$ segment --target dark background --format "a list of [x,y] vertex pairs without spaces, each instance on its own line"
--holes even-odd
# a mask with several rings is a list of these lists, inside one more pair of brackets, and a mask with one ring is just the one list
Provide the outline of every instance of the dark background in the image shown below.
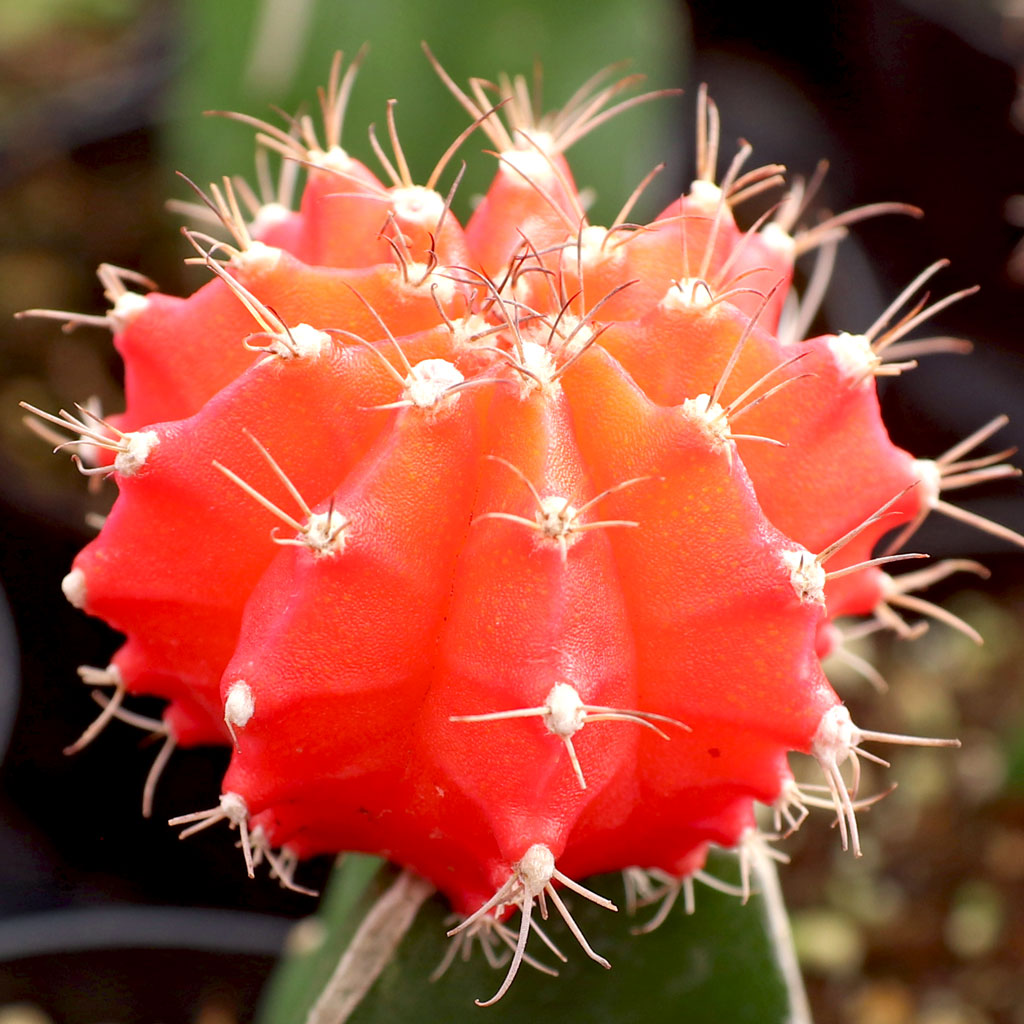
[[[213,804],[227,754],[203,750],[175,756],[163,777],[153,821],[138,816],[142,780],[155,749],[139,750],[138,734],[119,724],[73,760],[60,754],[97,710],[74,674],[77,664],[104,665],[117,639],[61,601],[58,583],[89,532],[80,523],[103,499],[89,498],[74,473],[20,428],[17,399],[53,406],[98,391],[115,410],[118,364],[102,331],[62,336],[54,324],[8,321],[8,314],[30,305],[101,311],[92,271],[101,260],[150,272],[169,292],[196,287],[180,270],[176,224],[161,205],[172,189],[160,141],[166,100],[183,63],[177,8],[143,4],[139,13],[71,36],[60,26],[0,55],[0,327],[0,530],[0,571],[20,645],[21,696],[2,773],[0,804],[0,961],[0,1004],[29,999],[61,1022],[227,1020],[246,1017],[290,918],[311,912],[311,901],[245,878],[240,857],[221,828],[179,844],[166,817]],[[935,456],[1002,410],[1014,419],[998,440],[1024,445],[1023,292],[1007,268],[1020,231],[1005,221],[1005,203],[1024,186],[1024,138],[1013,125],[1017,62],[1024,57],[1013,21],[983,4],[854,0],[844,3],[691,3],[686,10],[692,34],[679,33],[681,85],[707,81],[723,113],[725,149],[740,135],[755,143],[757,157],[809,173],[822,155],[832,162],[821,202],[835,210],[891,198],[923,207],[924,221],[890,218],[864,224],[844,246],[822,318],[832,329],[863,330],[904,284],[936,257],[953,261],[933,284],[938,295],[980,282],[982,292],[942,313],[935,330],[974,340],[972,357],[934,356],[884,391],[886,417],[896,442],[923,456]],[[959,775],[918,813],[919,832],[878,846],[870,864],[835,869],[834,840],[822,821],[799,837],[786,883],[806,935],[855,936],[855,956],[807,964],[819,1022],[1021,1022],[1019,975],[1024,947],[1024,808],[1021,797],[1022,710],[1019,665],[1021,554],[983,534],[934,520],[921,535],[925,551],[982,558],[994,571],[988,592],[999,605],[959,598],[997,633],[996,649],[975,662],[957,646],[946,667],[974,671],[974,685],[955,684],[951,700],[967,731],[983,735],[997,761],[995,785],[972,790]],[[859,921],[835,886],[858,871],[909,892],[895,926]],[[990,897],[1000,915],[996,938],[967,956],[950,923],[961,904],[985,908]],[[968,507],[1024,531],[1021,487],[1014,482],[970,491]],[[6,658],[0,702],[0,744],[16,707],[17,654],[1,634]],[[679,107],[677,189],[686,186],[693,109]],[[899,673],[927,672],[914,657],[883,647],[881,654]],[[302,880],[319,885],[329,866],[314,863]],[[140,951],[107,953],[113,934]],[[198,952],[143,950],[169,944]],[[223,912],[204,917],[189,907]]]

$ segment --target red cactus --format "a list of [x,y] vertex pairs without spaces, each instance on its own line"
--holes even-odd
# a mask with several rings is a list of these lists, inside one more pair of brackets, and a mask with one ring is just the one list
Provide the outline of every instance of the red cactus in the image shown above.
[[[805,307],[779,331],[796,256],[838,238],[851,217],[795,232],[804,199],[800,186],[771,221],[742,232],[732,214],[738,202],[781,181],[775,165],[741,175],[745,146],[716,185],[717,111],[701,94],[698,176],[690,191],[645,227],[625,223],[633,200],[609,229],[589,225],[563,154],[622,83],[585,95],[556,118],[535,125],[512,89],[500,114],[480,84],[470,97],[446,81],[500,153],[497,177],[463,231],[436,186],[444,159],[423,188],[411,180],[390,113],[389,186],[340,149],[340,120],[352,79],[336,66],[325,101],[326,140],[260,125],[264,142],[310,167],[300,209],[254,208],[247,222],[228,180],[210,202],[234,238],[231,245],[189,235],[215,278],[186,300],[127,290],[139,277],[105,268],[115,343],[126,361],[126,412],[113,418],[38,415],[77,434],[87,473],[113,475],[120,493],[99,536],[81,552],[63,586],[70,601],[127,635],[109,670],[88,679],[115,685],[104,718],[118,713],[125,692],[164,696],[166,747],[222,742],[234,748],[218,807],[174,820],[196,829],[224,818],[265,856],[359,850],[381,853],[437,884],[465,918],[456,933],[498,933],[516,947],[502,995],[523,958],[533,902],[546,895],[569,921],[556,882],[611,907],[571,879],[638,865],[682,879],[699,872],[709,843],[735,848],[753,828],[755,802],[789,813],[806,802],[786,766],[791,750],[821,762],[845,843],[858,849],[853,796],[839,769],[867,741],[904,738],[858,730],[824,676],[818,658],[842,641],[833,619],[858,613],[907,630],[891,606],[935,610],[909,593],[962,564],[889,578],[871,555],[882,535],[945,505],[941,488],[1011,472],[998,459],[962,459],[999,421],[933,464],[916,461],[889,441],[879,410],[874,377],[899,371],[900,339],[943,302],[890,324],[933,267],[863,334],[800,338],[813,312]],[[523,911],[517,941],[498,922],[512,906]]]

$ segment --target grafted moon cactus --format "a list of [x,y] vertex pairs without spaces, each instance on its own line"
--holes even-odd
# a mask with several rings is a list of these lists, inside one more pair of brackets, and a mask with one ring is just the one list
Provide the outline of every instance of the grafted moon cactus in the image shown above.
[[[559,893],[565,889],[615,909],[575,880],[620,868],[639,890],[673,894],[700,873],[709,847],[742,848],[756,835],[755,804],[796,825],[811,804],[834,807],[844,845],[858,852],[856,766],[864,742],[932,742],[859,729],[823,674],[820,659],[843,644],[837,617],[855,615],[912,634],[897,608],[951,618],[913,594],[967,562],[888,575],[914,527],[933,509],[969,519],[1019,543],[1023,539],[946,503],[945,490],[1015,471],[972,450],[1003,424],[997,419],[935,462],[916,459],[890,442],[879,412],[875,378],[909,368],[911,356],[943,344],[902,339],[956,296],[901,312],[941,263],[929,268],[865,330],[806,338],[822,276],[800,301],[792,288],[794,259],[815,248],[827,256],[856,217],[909,209],[886,203],[800,229],[810,189],[798,182],[769,218],[741,230],[733,208],[784,181],[778,165],[745,172],[746,144],[718,179],[718,113],[700,93],[697,176],[688,192],[646,225],[628,221],[640,187],[608,228],[590,223],[565,157],[568,146],[602,120],[624,84],[598,79],[558,115],[535,121],[520,83],[448,85],[498,153],[497,176],[463,228],[437,188],[452,148],[421,187],[411,177],[388,105],[391,158],[374,138],[385,181],[340,147],[341,119],[354,74],[336,63],[323,102],[323,129],[304,118],[285,130],[257,121],[260,145],[284,156],[283,189],[261,199],[227,179],[204,197],[231,240],[185,232],[213,279],[187,299],[133,290],[144,278],[106,266],[100,271],[113,307],[104,319],[125,362],[126,411],[104,419],[94,410],[37,416],[68,431],[83,473],[113,477],[119,494],[98,536],[79,555],[63,584],[68,600],[126,635],[109,668],[82,674],[114,689],[82,745],[135,693],[165,697],[164,747],[145,790],[147,814],[157,773],[175,746],[230,744],[232,758],[215,808],[173,819],[190,833],[220,820],[238,828],[249,873],[261,858],[289,886],[297,859],[344,849],[380,853],[439,887],[463,919],[452,934],[514,949],[499,999],[524,959],[536,903],[551,901],[590,957],[608,966],[574,924]],[[786,761],[790,751],[812,756],[825,772],[822,791],[798,787]],[[299,207],[286,205],[297,167],[306,174]],[[881,555],[875,548],[894,527],[903,530]],[[518,907],[518,931],[502,923]]]

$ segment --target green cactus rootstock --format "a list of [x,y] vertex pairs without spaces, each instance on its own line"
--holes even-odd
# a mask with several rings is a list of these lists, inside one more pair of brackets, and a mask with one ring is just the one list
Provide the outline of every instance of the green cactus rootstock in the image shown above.
[[[111,717],[127,717],[164,738],[144,795],[148,813],[158,772],[176,748],[222,743],[232,756],[214,808],[172,819],[189,834],[221,821],[238,831],[249,874],[262,862],[291,888],[297,861],[319,854],[353,850],[381,855],[442,890],[460,920],[449,933],[460,952],[477,942],[504,972],[489,1005],[544,948],[537,919],[557,912],[587,955],[604,966],[599,934],[577,928],[564,896],[616,909],[579,879],[623,870],[640,905],[689,891],[712,846],[747,853],[762,843],[754,809],[774,808],[778,833],[799,826],[812,806],[833,810],[843,845],[858,853],[859,761],[878,743],[955,744],[859,729],[823,673],[820,660],[865,628],[918,632],[900,613],[931,615],[973,632],[917,593],[970,562],[950,561],[896,572],[913,531],[931,511],[957,516],[1019,545],[1024,538],[948,503],[947,490],[1017,472],[977,450],[1005,421],[997,417],[937,460],[917,459],[888,439],[875,386],[949,340],[906,337],[963,292],[928,305],[916,296],[942,263],[927,268],[870,326],[806,338],[836,244],[859,217],[915,210],[886,202],[802,227],[815,186],[797,180],[769,213],[742,229],[733,214],[747,199],[786,187],[780,165],[747,170],[746,142],[718,176],[719,115],[702,89],[698,98],[697,169],[690,189],[647,224],[630,220],[648,176],[608,228],[591,223],[564,153],[619,106],[632,80],[597,75],[560,113],[538,117],[521,80],[472,81],[465,91],[434,66],[469,117],[460,145],[486,135],[497,174],[463,226],[452,211],[452,145],[422,186],[411,177],[389,103],[386,144],[371,136],[382,179],[341,147],[341,124],[356,65],[336,61],[321,98],[322,116],[276,125],[241,116],[282,169],[259,193],[233,178],[208,188],[187,239],[211,280],[185,299],[158,293],[140,275],[106,265],[99,271],[112,307],[103,318],[31,312],[109,326],[125,365],[125,412],[33,413],[40,433],[59,427],[83,474],[113,478],[118,495],[98,535],[77,557],[62,586],[69,601],[126,636],[108,668],[81,670],[103,693],[104,713],[72,749],[83,747]],[[162,721],[142,722],[122,702],[137,693],[166,699]],[[787,761],[793,751],[819,762],[821,784],[797,784]],[[807,252],[820,258],[802,298],[793,287],[794,262]]]

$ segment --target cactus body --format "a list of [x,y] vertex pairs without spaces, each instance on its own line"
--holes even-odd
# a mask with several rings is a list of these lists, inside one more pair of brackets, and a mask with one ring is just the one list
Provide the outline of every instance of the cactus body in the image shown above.
[[348,849],[381,853],[438,885],[471,927],[493,927],[510,906],[523,910],[515,973],[534,900],[589,874],[641,865],[681,878],[699,870],[709,844],[735,848],[754,827],[753,805],[799,805],[786,755],[798,750],[822,762],[847,842],[857,845],[853,802],[839,769],[868,735],[851,724],[818,659],[837,645],[836,616],[875,614],[896,586],[871,556],[882,534],[917,520],[938,502],[938,476],[888,440],[874,382],[906,322],[859,335],[783,339],[778,327],[802,240],[790,217],[741,231],[732,208],[760,185],[776,184],[774,167],[739,178],[739,160],[717,185],[705,102],[702,167],[692,189],[646,226],[588,224],[562,150],[580,133],[516,120],[508,128],[462,93],[501,153],[494,183],[463,229],[439,192],[410,182],[402,160],[388,185],[342,151],[336,139],[271,138],[311,167],[299,210],[239,214],[229,191],[215,196],[237,244],[217,251],[192,238],[215,277],[187,299],[121,290],[110,319],[126,368],[126,411],[79,432],[100,447],[94,470],[113,474],[119,494],[100,535],[78,555],[64,588],[74,603],[126,634],[108,676],[125,692],[166,697],[165,729],[172,743],[233,746],[220,804],[193,828],[225,818],[265,854],[282,847],[297,858]]

